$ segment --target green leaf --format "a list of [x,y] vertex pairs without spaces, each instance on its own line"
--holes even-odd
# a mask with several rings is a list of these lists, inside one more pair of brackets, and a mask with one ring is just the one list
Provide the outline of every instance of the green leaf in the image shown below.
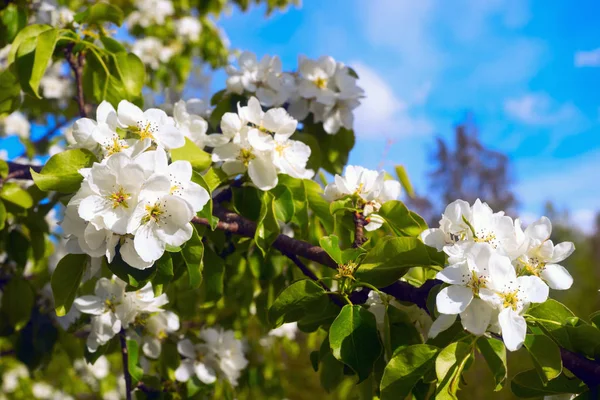
[[171,150],[171,156],[173,161],[181,160],[185,160],[190,162],[194,170],[201,172],[205,170],[210,166],[212,162],[211,155],[199,148],[196,144],[186,137],[185,140],[185,145],[179,148]]
[[569,334],[569,333],[564,326],[569,320],[576,316],[568,308],[559,302],[553,299],[549,299],[545,302],[534,306],[529,309],[526,314],[534,318],[537,324],[543,328],[560,346],[570,349],[573,348]]
[[304,180],[295,178],[288,175],[281,174],[279,177],[279,185],[285,187],[291,191],[293,199],[294,213],[292,220],[300,229],[301,238],[307,236],[309,219],[308,212],[308,204],[305,187],[304,186]]
[[227,182],[229,179],[228,175],[218,168],[209,168],[202,176],[207,185],[209,189],[209,193],[211,193],[225,182]]
[[208,302],[213,301],[217,301],[222,297],[224,288],[224,281],[225,269],[224,260],[215,253],[210,247],[206,247],[204,251],[204,265],[201,291],[204,295],[204,300]]
[[20,31],[15,38],[11,45],[10,51],[8,55],[7,62],[8,65],[12,64],[15,60],[18,50],[22,42],[30,38],[35,38],[45,31],[49,30],[54,29],[52,26],[46,25],[35,24],[27,26]]
[[[112,262],[107,264],[108,269],[119,278],[134,288],[141,288],[154,277],[157,269],[156,264],[146,269],[141,269],[135,268],[127,264],[122,258],[120,254],[120,248],[117,246]],[[105,263],[107,259],[103,259],[103,263]]]
[[461,375],[469,358],[472,354],[473,350],[473,346],[464,341],[459,341],[450,344],[440,352],[436,359],[436,375],[438,379],[437,399],[456,399],[456,394],[459,384]]
[[142,90],[144,86],[146,77],[145,72],[145,67],[143,63],[139,58],[139,57],[132,53],[121,53],[115,54],[116,66],[118,69],[120,77],[124,87],[130,98],[136,98],[142,96]]
[[536,398],[560,394],[575,394],[580,393],[586,388],[585,384],[578,379],[569,378],[563,374],[545,384],[544,383],[535,369],[531,369],[516,375],[511,382],[511,389],[514,394],[521,398]]
[[435,358],[438,353],[439,349],[433,346],[422,344],[418,344],[401,348],[388,363],[384,371],[380,386],[381,394],[381,400],[393,400],[406,398],[411,392],[416,383],[424,377],[434,366]]
[[21,87],[17,78],[9,68],[0,73],[0,114],[9,114],[16,110],[21,103]]
[[70,310],[80,284],[84,272],[86,267],[87,255],[83,254],[66,254],[59,262],[51,278],[51,285],[54,299],[55,311],[58,316],[64,316]]
[[335,262],[339,265],[343,264],[342,256],[342,252],[339,246],[339,238],[335,235],[331,235],[329,236],[325,236],[319,239],[319,244]]
[[418,344],[422,343],[422,338],[413,321],[407,313],[389,304],[386,308],[386,312],[384,320],[384,331],[383,333],[386,350],[389,350],[389,355],[390,359],[397,349],[405,346]]
[[404,275],[410,268],[418,266],[427,266],[433,264],[428,252],[427,247],[417,238],[407,237],[393,238],[378,241],[376,245],[368,252],[355,274],[357,279],[370,283],[378,287],[390,285]]
[[304,180],[304,184],[309,207],[319,219],[327,232],[332,232],[334,228],[334,223],[333,218],[330,212],[330,205],[323,197],[323,190],[316,181]]
[[344,378],[344,364],[336,359],[333,355],[330,346],[329,337],[325,337],[318,352],[318,360],[320,364],[319,373],[319,377],[321,385],[325,390],[326,392],[330,393],[338,387]]
[[8,321],[17,331],[22,329],[29,321],[35,301],[35,295],[31,286],[24,278],[14,276],[3,289],[2,303],[1,307],[2,313],[8,317]]
[[341,174],[344,166],[347,164],[350,152],[354,146],[355,142],[355,136],[353,131],[348,129],[342,128],[334,135],[327,134],[324,130],[322,124],[318,123],[316,124],[305,121],[304,127],[304,131],[314,137],[318,143],[318,147],[321,154],[321,167],[328,172],[332,174]]
[[194,226],[190,240],[185,245],[181,253],[187,266],[190,287],[194,289],[200,287],[202,280],[204,246],[199,236],[195,227]]
[[483,336],[478,339],[477,344],[479,350],[486,361],[488,366],[494,377],[495,383],[496,385],[494,390],[498,391],[502,389],[507,379],[507,371],[506,350],[503,341],[496,339]]
[[288,188],[284,186],[278,185],[278,186],[270,191],[270,192],[274,197],[275,213],[277,220],[281,221],[285,223],[289,223],[294,216],[295,212],[292,192]]
[[330,347],[334,357],[352,369],[358,376],[359,383],[367,379],[373,369],[375,362],[381,354],[382,349],[376,325],[376,321],[374,315],[361,306],[355,305],[345,305],[338,316],[331,325],[329,333]]
[[199,217],[205,218],[209,221],[211,229],[214,231],[218,223],[218,218],[213,216],[213,201],[210,195],[212,191],[210,187],[202,175],[195,171],[192,171],[192,176],[191,180],[196,183],[203,187],[209,194],[209,199],[207,203],[197,215]]
[[524,343],[531,357],[535,368],[538,372],[540,378],[544,384],[560,375],[562,371],[562,362],[559,348],[553,340],[546,336],[542,335],[527,334]]
[[52,58],[56,43],[58,39],[58,30],[54,29],[49,29],[42,32],[36,37],[29,38],[23,41],[19,47],[15,61],[17,74],[23,91],[38,98],[41,98],[38,92],[40,82]]
[[136,387],[138,383],[142,378],[143,374],[143,369],[138,366],[139,354],[139,346],[137,341],[133,339],[128,339],[126,343],[128,358],[128,371],[131,376],[132,380],[132,386]]
[[339,313],[341,307],[330,301],[325,307],[316,309],[307,309],[305,316],[298,321],[298,328],[304,332],[315,332],[322,326],[326,331]]
[[257,227],[254,238],[257,246],[260,250],[264,257],[267,253],[268,249],[280,233],[280,229],[275,214],[274,196],[268,192],[263,192],[261,200],[261,205],[260,214],[257,223]]
[[5,182],[0,191],[0,198],[7,202],[24,209],[28,209],[32,207],[34,203],[32,197],[27,191],[22,189],[19,185],[13,182]]
[[385,202],[377,214],[381,216],[385,220],[392,230],[396,235],[417,237],[424,229],[420,221],[415,220],[415,219],[411,213],[401,201],[392,200]]
[[111,22],[119,26],[122,24],[124,17],[123,11],[118,7],[114,5],[106,3],[96,3],[87,9],[75,15],[74,20],[79,23],[83,23],[99,25],[105,22]]
[[161,285],[167,284],[172,280],[174,276],[173,263],[170,253],[166,252],[155,262],[156,268],[156,273],[152,280],[153,286],[155,287]]
[[2,230],[4,229],[7,216],[7,213],[6,208],[3,202],[1,200],[0,203],[0,230]]
[[[110,52],[113,53],[127,52],[127,50],[119,41],[112,38],[108,36],[102,35],[101,37],[100,35],[100,40],[103,44],[105,49]],[[144,74],[145,76],[145,72],[144,70]]]
[[31,170],[32,177],[37,187],[43,191],[49,191],[51,190],[66,193],[71,193],[77,191],[83,179],[78,170],[82,168],[90,167],[96,160],[95,156],[89,151],[85,149],[71,149],[57,154],[51,157],[45,164],[40,173]]
[[415,197],[415,193],[405,168],[403,165],[399,165],[395,167],[396,174],[402,186],[407,194],[410,198],[414,198]]
[[3,47],[12,42],[19,31],[27,25],[27,15],[25,9],[17,6],[16,4],[7,4],[9,5],[0,12],[0,47]]
[[293,283],[282,291],[277,297],[271,306],[268,313],[268,319],[273,327],[277,327],[287,322],[292,322],[300,319],[303,315],[306,309],[310,309],[314,306],[328,300],[324,290],[321,286],[311,280],[305,279]]

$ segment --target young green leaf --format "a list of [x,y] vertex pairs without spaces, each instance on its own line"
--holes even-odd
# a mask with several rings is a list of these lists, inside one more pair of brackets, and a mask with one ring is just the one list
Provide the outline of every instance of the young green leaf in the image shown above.
[[206,170],[210,166],[212,162],[210,154],[207,153],[201,149],[193,142],[189,138],[185,138],[185,145],[179,148],[171,150],[171,156],[173,161],[182,160],[189,161],[191,164],[193,169],[199,172]]
[[438,353],[439,349],[435,347],[424,344],[417,344],[401,348],[388,363],[384,371],[380,386],[381,394],[381,400],[393,400],[406,398],[411,392],[416,383],[424,377],[428,372],[434,368],[435,358]]
[[74,19],[76,22],[83,23],[100,25],[105,22],[111,22],[118,26],[122,24],[124,17],[123,11],[115,5],[100,2],[93,5],[87,9],[75,15]]
[[416,237],[428,226],[423,227],[421,221],[416,220],[404,204],[400,201],[392,200],[384,203],[378,213],[388,224],[393,231],[398,235],[405,236],[411,236]]
[[275,239],[276,239],[280,232],[280,228],[276,218],[275,211],[274,196],[268,192],[263,192],[261,199],[261,205],[260,214],[257,223],[257,227],[254,238],[257,246],[264,256]]
[[381,354],[382,349],[374,315],[362,306],[354,305],[345,305],[338,316],[331,325],[329,333],[329,337],[331,350],[335,358],[342,362],[356,372],[359,383],[367,379],[373,369],[375,362]]
[[89,151],[85,149],[70,149],[52,156],[45,164],[40,173],[38,173],[32,170],[31,172],[35,185],[43,191],[49,191],[51,190],[66,193],[71,193],[77,191],[84,177],[78,171],[82,168],[90,167],[93,163],[97,161],[95,156]]
[[331,235],[329,236],[325,236],[319,239],[319,244],[335,262],[339,265],[343,264],[342,256],[342,252],[339,246],[339,238],[335,235]]
[[30,38],[35,38],[45,31],[55,29],[48,25],[35,24],[27,26],[20,31],[15,38],[11,45],[7,60],[8,66],[14,62],[17,55],[17,52],[22,42]]
[[2,303],[1,308],[2,312],[8,317],[8,321],[17,331],[22,329],[27,324],[30,319],[35,300],[35,295],[31,286],[24,278],[14,276],[3,289]]
[[128,371],[131,376],[132,380],[132,386],[135,387],[141,379],[143,375],[143,369],[138,365],[139,355],[139,346],[137,341],[133,339],[127,339],[126,343],[128,358]]
[[460,341],[449,344],[437,355],[435,368],[438,381],[436,398],[441,399],[451,399],[456,400],[456,394],[459,384],[461,375],[469,358],[473,353],[473,346],[465,341]]
[[405,168],[403,165],[397,165],[395,168],[396,174],[400,182],[406,193],[410,198],[414,198],[415,196],[414,190]]
[[0,198],[5,201],[19,207],[24,209],[28,209],[33,206],[34,202],[30,194],[26,191],[21,188],[21,186],[13,182],[5,182],[0,191]]

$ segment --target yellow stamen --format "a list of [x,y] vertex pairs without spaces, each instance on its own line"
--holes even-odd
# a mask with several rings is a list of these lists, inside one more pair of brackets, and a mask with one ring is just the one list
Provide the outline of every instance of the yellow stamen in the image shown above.
[[120,188],[115,192],[110,195],[109,198],[112,202],[112,208],[115,209],[121,206],[128,209],[128,205],[127,200],[131,197],[129,193],[126,193],[122,187],[118,187]]
[[313,83],[320,89],[325,89],[327,85],[327,80],[324,78],[320,77],[313,80]]

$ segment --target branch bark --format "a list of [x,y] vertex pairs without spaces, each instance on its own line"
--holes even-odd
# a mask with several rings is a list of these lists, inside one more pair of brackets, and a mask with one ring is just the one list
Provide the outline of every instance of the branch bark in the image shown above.
[[[316,275],[300,262],[303,267],[294,261],[301,257],[333,269],[337,270],[337,264],[321,247],[280,234],[273,243],[272,246],[287,256],[293,255],[292,261],[311,279],[315,279]],[[564,366],[594,391],[600,384],[600,363],[568,350],[561,347],[561,357]],[[427,299],[431,289],[442,282],[438,280],[428,280],[420,288],[403,281],[399,281],[379,289],[401,301],[413,303],[428,312],[427,305]],[[256,223],[215,204],[213,214],[219,218],[217,229],[253,239],[256,231]],[[40,171],[41,167],[20,164],[9,162],[9,176],[16,177],[20,179],[31,179],[29,168]],[[128,392],[128,399],[131,399],[131,377],[128,372],[128,358],[125,339],[124,335],[120,335],[126,384]],[[351,295],[352,302],[356,304],[366,301],[368,290],[362,290]],[[191,222],[201,225],[210,226],[209,222],[206,218],[194,217]]]
[[126,387],[126,399],[131,400],[132,398],[131,394],[133,389],[132,388],[132,379],[128,367],[128,353],[126,339],[125,335],[125,331],[122,329],[119,334],[119,338],[120,342],[122,358],[123,367],[123,371]]
[[85,54],[81,51],[77,54],[73,54],[73,45],[65,47],[65,57],[70,67],[74,74],[77,92],[77,100],[79,111],[79,115],[83,118],[87,116],[86,105],[84,96],[83,83],[83,69],[85,62]]
[[364,231],[365,219],[362,213],[358,212],[355,212],[354,215],[355,235],[353,245],[354,248],[358,248],[362,246],[367,240],[364,235]]
[[6,181],[10,179],[14,179],[31,180],[32,178],[30,170],[31,169],[38,173],[42,170],[42,166],[29,165],[21,164],[9,161],[7,163],[9,168],[9,172],[7,176],[4,181]]

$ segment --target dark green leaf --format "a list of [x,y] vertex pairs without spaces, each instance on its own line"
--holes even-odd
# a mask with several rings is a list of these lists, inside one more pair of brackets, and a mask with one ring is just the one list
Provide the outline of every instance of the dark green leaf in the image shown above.
[[544,384],[560,375],[562,371],[562,362],[559,348],[553,340],[546,336],[542,335],[527,334],[524,343],[532,359],[535,368],[538,372],[540,378]]
[[17,77],[12,73],[10,69],[6,69],[0,73],[0,114],[9,114],[16,110],[21,103],[21,87]]
[[26,325],[30,318],[35,300],[35,296],[32,287],[24,278],[14,276],[3,289],[2,303],[1,308],[2,312],[8,317],[8,321],[15,330],[20,330]]
[[195,289],[199,287],[202,282],[203,256],[204,252],[204,246],[194,226],[190,240],[185,245],[182,251],[182,255],[186,263],[189,276],[189,283],[191,288]]
[[401,348],[389,362],[386,367],[380,384],[381,396],[381,400],[393,400],[406,398],[411,392],[416,383],[424,377],[434,366],[435,358],[438,353],[439,349],[435,347],[423,344],[418,344]]
[[511,389],[514,394],[521,398],[536,398],[559,394],[574,394],[580,393],[587,387],[578,379],[574,378],[570,379],[563,374],[544,385],[535,369],[531,369],[516,375],[511,382]]
[[378,357],[380,356],[382,349],[377,330],[375,317],[367,310],[361,306],[355,305],[345,305],[338,316],[331,325],[329,334],[330,346],[333,354],[335,358],[342,362],[358,374],[358,382],[361,382],[368,378]]
[[51,285],[53,293],[55,309],[57,316],[64,316],[70,309],[81,281],[84,272],[86,267],[87,255],[83,254],[66,254],[59,262],[51,278]]
[[276,327],[286,322],[292,322],[301,318],[305,310],[308,309],[323,300],[328,301],[327,297],[323,288],[313,281],[305,279],[294,282],[280,293],[275,300],[269,310],[268,317],[271,324]]
[[507,371],[506,350],[503,341],[496,339],[483,336],[478,339],[477,344],[480,351],[494,377],[495,383],[495,391],[499,391],[503,388],[507,378]]

